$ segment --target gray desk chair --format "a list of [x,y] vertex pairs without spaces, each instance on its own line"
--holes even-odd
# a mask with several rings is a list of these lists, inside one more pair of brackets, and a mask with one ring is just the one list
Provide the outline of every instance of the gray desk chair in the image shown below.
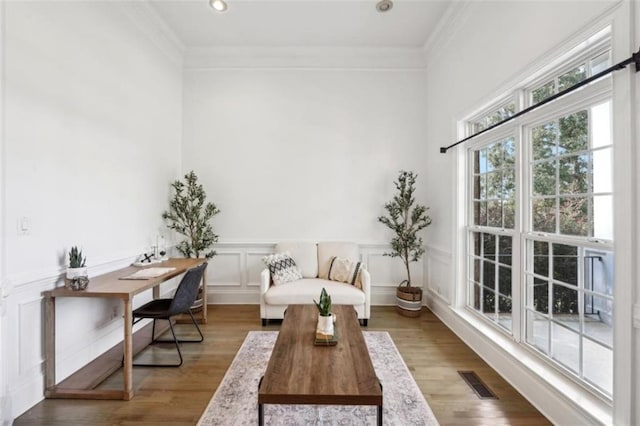
[[[179,343],[202,342],[204,337],[190,309],[196,299],[200,283],[207,265],[206,262],[201,265],[187,271],[180,283],[172,299],[156,299],[149,302],[137,309],[133,310],[133,325],[143,319],[153,319],[152,334],[152,339],[151,344],[159,342],[174,343],[181,361],[177,364],[132,364],[136,366],[163,367],[178,367],[182,365],[183,359],[180,349]],[[184,313],[188,313],[200,336],[200,339],[192,340],[178,340],[175,333],[171,319],[171,317]],[[155,328],[156,320],[167,320],[174,340],[157,340],[155,337]]]

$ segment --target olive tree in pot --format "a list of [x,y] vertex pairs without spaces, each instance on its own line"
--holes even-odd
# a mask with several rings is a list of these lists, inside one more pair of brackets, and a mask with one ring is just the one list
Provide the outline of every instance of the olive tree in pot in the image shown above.
[[[174,195],[169,204],[169,210],[163,212],[162,216],[167,222],[167,226],[171,229],[186,237],[176,245],[176,249],[185,257],[204,258],[210,259],[217,254],[212,248],[213,244],[218,241],[218,236],[214,232],[210,220],[220,211],[213,202],[206,202],[206,193],[202,184],[198,183],[198,178],[194,171],[191,171],[184,176],[184,181],[176,180],[171,185],[174,191]],[[202,309],[203,300],[201,288],[193,309]]]
[[406,269],[407,278],[400,283],[397,289],[396,296],[398,312],[406,316],[420,316],[422,301],[422,287],[412,287],[410,263],[418,261],[425,251],[422,238],[417,233],[431,224],[431,219],[427,214],[428,207],[415,203],[414,193],[417,176],[413,171],[400,171],[398,178],[394,183],[398,191],[391,201],[386,203],[384,207],[389,215],[378,217],[378,221],[390,228],[395,234],[391,241],[391,251],[384,256],[398,257],[402,260]]

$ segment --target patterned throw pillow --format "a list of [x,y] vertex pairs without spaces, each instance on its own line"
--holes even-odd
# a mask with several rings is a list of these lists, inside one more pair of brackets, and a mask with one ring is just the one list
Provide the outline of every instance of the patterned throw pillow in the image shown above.
[[360,289],[362,289],[360,278],[360,274],[363,266],[362,262],[354,262],[348,259],[340,258],[335,256],[330,259],[330,265],[328,275],[329,280],[337,281],[347,283],[355,286]]
[[270,271],[274,285],[282,284],[298,280],[303,278],[301,272],[288,252],[278,253],[266,256],[262,259]]

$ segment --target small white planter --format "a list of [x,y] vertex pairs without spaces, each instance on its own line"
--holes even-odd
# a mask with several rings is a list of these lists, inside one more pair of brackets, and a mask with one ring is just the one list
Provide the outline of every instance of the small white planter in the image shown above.
[[87,267],[73,268],[68,267],[66,273],[67,280],[68,279],[72,279],[80,277],[88,277]]
[[334,330],[333,321],[333,315],[331,314],[328,316],[323,316],[319,315],[318,320],[318,324],[317,328],[319,332],[329,335],[333,335]]
[[89,282],[87,267],[76,268],[72,268],[68,267],[66,273],[65,287],[69,288],[73,290],[84,290],[87,286]]

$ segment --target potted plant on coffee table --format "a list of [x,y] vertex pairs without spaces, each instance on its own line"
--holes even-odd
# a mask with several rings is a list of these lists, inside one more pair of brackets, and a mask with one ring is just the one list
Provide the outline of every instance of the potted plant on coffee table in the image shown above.
[[333,326],[332,305],[331,298],[327,293],[325,288],[322,288],[321,294],[318,302],[314,301],[319,313],[318,320],[317,332],[329,338],[333,337],[334,328]]
[[422,304],[422,288],[412,285],[410,263],[418,261],[425,251],[422,238],[417,233],[431,224],[431,220],[427,213],[428,207],[415,203],[415,184],[417,176],[414,172],[400,171],[398,180],[394,183],[398,191],[391,201],[385,204],[388,216],[379,216],[377,220],[390,228],[395,234],[391,241],[391,252],[383,254],[387,256],[398,257],[402,260],[406,269],[407,278],[400,283],[396,292],[397,309],[402,315],[416,317],[420,315]]

